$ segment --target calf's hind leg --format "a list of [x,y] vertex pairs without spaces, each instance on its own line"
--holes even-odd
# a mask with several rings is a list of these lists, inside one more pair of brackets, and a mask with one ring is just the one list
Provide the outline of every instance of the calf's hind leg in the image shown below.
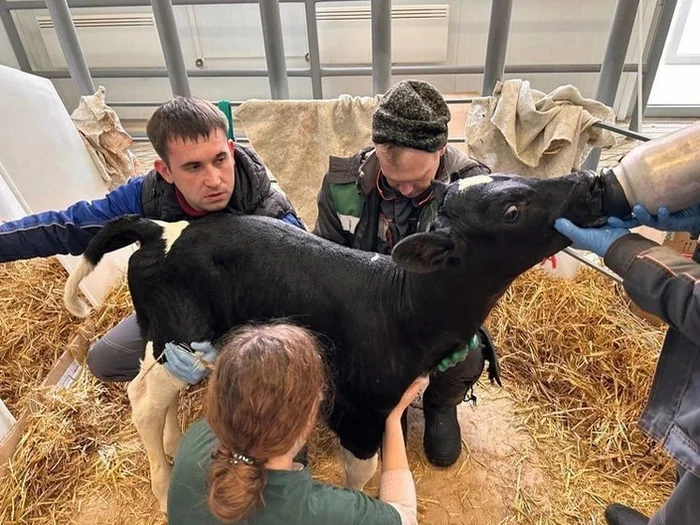
[[154,362],[152,342],[148,342],[146,346],[145,357],[141,364],[141,370],[135,379],[130,382],[127,390],[132,409],[132,420],[144,444],[148,456],[152,490],[163,512],[167,512],[167,494],[172,469],[166,457],[163,445],[165,424],[168,411],[173,404],[177,402],[179,391],[185,387],[185,383],[169,375],[163,365]]
[[173,400],[167,411],[164,430],[163,443],[164,451],[167,456],[174,458],[179,446],[182,437],[182,433],[179,425],[177,416],[178,412],[178,408],[179,396],[176,395]]

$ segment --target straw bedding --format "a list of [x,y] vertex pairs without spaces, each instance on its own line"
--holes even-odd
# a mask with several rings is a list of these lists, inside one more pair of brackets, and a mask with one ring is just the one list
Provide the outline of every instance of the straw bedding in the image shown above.
[[[13,314],[5,316],[0,337],[3,343],[0,365],[3,391],[9,391],[13,407],[23,407],[30,411],[29,425],[0,485],[0,524],[43,523],[160,524],[165,523],[150,492],[148,465],[144,449],[131,421],[125,384],[103,383],[84,371],[70,388],[59,391],[38,386],[55,359],[68,347],[73,335],[83,326],[63,308],[62,295],[66,272],[54,258],[0,265],[5,274],[1,286],[3,299],[13,293],[14,301],[6,301]],[[133,308],[126,284],[122,282],[110,293],[101,308],[91,314],[88,331],[101,335],[130,313]],[[180,413],[183,424],[189,424],[200,416],[205,384],[182,394]],[[38,356],[51,356],[47,363],[39,362]],[[15,303],[25,302],[24,308],[14,307]],[[20,410],[10,408],[16,417]]]
[[[658,508],[673,487],[673,464],[662,451],[653,447],[636,425],[650,387],[665,329],[655,327],[631,313],[623,289],[591,269],[580,270],[574,281],[564,281],[545,277],[538,271],[531,271],[517,280],[491,314],[488,324],[502,353],[501,362],[506,386],[519,404],[521,420],[541,454],[545,469],[553,480],[563,481],[563,492],[551,523],[570,523],[573,517],[590,524],[597,515],[599,521],[605,503],[622,501],[649,513]],[[527,494],[523,494],[520,508],[511,521],[516,523],[543,510],[527,503]]]
[[63,351],[75,322],[63,305],[61,300],[67,273],[56,259],[37,260],[0,264],[0,397],[14,415],[20,412],[19,400],[35,385],[40,384],[46,374]]
[[[510,466],[503,468],[505,515],[482,523],[600,523],[605,503],[621,500],[649,512],[658,506],[672,489],[672,464],[661,451],[653,449],[635,425],[649,387],[664,332],[630,314],[621,289],[588,269],[571,281],[552,280],[533,270],[515,282],[487,321],[500,349],[505,382],[504,395],[515,401],[514,416],[527,439],[509,455]],[[62,307],[63,271],[53,259],[0,265],[3,316],[0,326],[0,394],[16,415],[18,407],[34,405],[27,433],[10,464],[7,478],[0,486],[0,523],[164,523],[150,494],[146,456],[130,420],[125,385],[100,383],[85,372],[67,391],[41,391],[36,387],[79,325]],[[453,503],[430,489],[448,474],[428,467],[420,454],[420,442],[409,444],[411,464],[417,479],[421,514],[424,523],[481,523],[467,504],[469,494],[457,494]],[[315,437],[311,446],[312,470],[319,479],[340,482],[334,438],[325,430]],[[90,317],[98,335],[132,311],[127,289],[122,284],[106,300],[104,306]],[[181,418],[184,427],[201,414],[204,385],[182,395]],[[449,472],[450,484],[458,488],[474,476],[478,457],[465,450],[471,466],[457,465]],[[527,468],[541,469],[545,478],[545,491],[525,482]],[[445,521],[432,518],[439,508],[448,509]],[[489,411],[489,394],[477,410]],[[369,491],[376,492],[376,477]]]

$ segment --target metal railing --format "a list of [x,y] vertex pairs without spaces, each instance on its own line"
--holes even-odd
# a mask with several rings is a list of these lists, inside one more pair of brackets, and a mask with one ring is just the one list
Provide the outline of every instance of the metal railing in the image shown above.
[[[613,132],[623,136],[644,142],[651,140],[650,138],[631,130],[623,128],[600,121],[593,124],[593,126]],[[144,102],[130,101],[128,102],[110,102],[110,106],[117,107],[158,107],[165,102]],[[467,104],[472,102],[473,98],[457,98],[445,100],[448,105],[461,104]],[[465,143],[466,137],[449,137],[448,143]],[[146,135],[133,135],[134,141],[148,141]],[[228,101],[232,107],[237,107],[243,104],[245,101]],[[247,142],[246,137],[237,137],[237,142]]]
[[[484,74],[481,95],[488,95],[504,74],[569,73],[600,73],[596,98],[612,106],[622,72],[637,72],[637,64],[624,64],[639,0],[617,0],[604,58],[602,64],[544,64],[506,65],[505,60],[513,0],[492,0],[485,62],[483,66],[437,65],[411,66],[391,66],[391,0],[371,0],[372,67],[321,67],[315,4],[321,0],[0,0],[0,16],[21,69],[27,72],[53,79],[71,77],[79,95],[94,94],[93,78],[139,78],[168,77],[173,95],[188,96],[191,92],[188,78],[201,77],[268,77],[272,99],[283,99],[289,96],[288,77],[310,77],[314,100],[323,98],[322,81],[323,77],[354,76],[372,76],[374,94],[383,93],[390,87],[392,75],[423,75]],[[265,47],[266,69],[186,69],[173,12],[173,5],[252,4],[259,4]],[[166,68],[88,68],[69,9],[93,7],[122,7],[151,6],[166,64]],[[68,67],[68,71],[54,70],[46,71],[33,69],[10,11],[48,8]],[[309,68],[288,69],[286,65],[279,3],[303,3],[305,10],[309,56]],[[644,112],[676,6],[678,0],[658,0],[647,45],[641,112]],[[110,103],[116,107],[142,107],[156,105],[150,102],[123,101]],[[599,158],[594,153],[587,166],[595,168]],[[629,136],[630,130],[611,129]],[[639,111],[635,101],[633,115]],[[632,130],[637,131],[633,119]]]
[[[436,65],[414,66],[391,66],[391,0],[371,0],[372,67],[321,67],[316,10],[316,4],[321,0],[44,0],[0,0],[0,17],[20,67],[24,71],[52,79],[71,78],[79,95],[89,95],[95,92],[93,78],[139,78],[168,77],[173,95],[190,96],[189,77],[268,77],[272,99],[285,99],[289,97],[288,77],[306,77],[311,79],[313,99],[322,99],[322,77],[355,76],[372,76],[374,94],[383,93],[390,87],[392,75],[409,75],[484,74],[481,95],[490,95],[496,83],[506,74],[565,73],[600,73],[595,99],[609,105],[613,104],[622,72],[637,72],[637,64],[624,63],[635,19],[639,0],[617,0],[604,58],[601,64],[506,65],[505,61],[513,0],[492,0],[485,62],[483,66]],[[259,4],[265,48],[266,69],[222,69],[190,70],[186,67],[174,18],[173,5]],[[131,7],[151,5],[165,61],[166,68],[89,68],[81,47],[69,8],[106,7]],[[54,70],[50,71],[34,70],[10,11],[48,8],[68,67],[68,71]],[[310,61],[308,69],[290,69],[286,67],[280,11],[280,2],[304,3]],[[646,49],[641,112],[644,112],[678,0],[658,0]],[[650,139],[636,132],[636,116],[640,109],[635,101],[631,130],[599,122],[596,126],[642,141]],[[162,102],[140,101],[116,101],[109,104],[115,107],[156,107]],[[568,249],[571,256],[618,281],[619,277]],[[594,152],[585,165],[592,170],[597,168],[599,154]],[[469,103],[471,98],[447,100],[448,104]],[[464,137],[452,137],[449,142],[465,142]],[[137,135],[135,140],[148,140]],[[235,107],[243,102],[231,102]]]

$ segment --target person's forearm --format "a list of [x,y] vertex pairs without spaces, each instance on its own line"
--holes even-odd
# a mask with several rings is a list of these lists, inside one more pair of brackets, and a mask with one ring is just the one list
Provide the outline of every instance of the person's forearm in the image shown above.
[[408,464],[403,433],[401,426],[401,418],[391,414],[387,420],[383,439],[382,458],[382,475],[380,485],[380,499],[394,506],[400,514],[402,525],[413,525],[417,523],[417,502],[414,482]]
[[401,525],[417,525],[417,501],[414,482],[410,470],[397,470],[387,471],[385,470],[382,474],[380,485],[380,499],[394,507],[399,514],[401,521]]
[[692,260],[685,258],[670,248],[661,246],[638,235],[630,235],[622,238],[612,246],[605,258],[606,265],[624,278],[624,287],[628,295],[640,308],[661,318],[691,341],[696,341],[700,336],[700,265]]
[[392,414],[386,420],[382,452],[382,470],[385,471],[401,469],[409,469],[400,417]]

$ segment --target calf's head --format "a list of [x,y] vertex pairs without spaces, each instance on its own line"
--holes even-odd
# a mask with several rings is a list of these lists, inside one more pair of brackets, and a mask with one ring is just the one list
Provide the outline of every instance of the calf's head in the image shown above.
[[602,184],[597,176],[587,172],[576,172],[557,178],[544,180],[524,178],[507,174],[480,175],[448,184],[432,182],[439,206],[437,215],[427,232],[409,236],[396,245],[392,255],[398,265],[410,271],[423,273],[452,268],[456,270],[484,270],[501,278],[513,278],[544,259],[569,245],[571,241],[554,230],[553,223],[559,217],[565,217],[581,227],[598,226],[604,224]]

